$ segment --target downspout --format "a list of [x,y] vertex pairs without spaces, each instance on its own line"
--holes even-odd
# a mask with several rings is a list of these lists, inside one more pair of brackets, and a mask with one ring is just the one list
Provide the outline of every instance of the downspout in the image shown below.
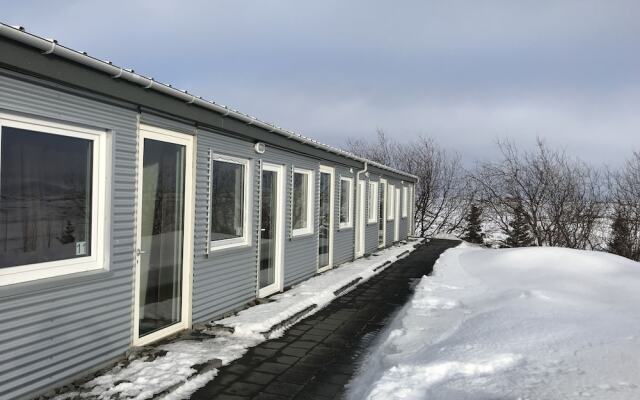
[[[356,177],[355,181],[356,191],[356,218],[360,216],[358,208],[362,201],[358,201],[359,197],[358,195],[363,195],[360,191],[359,183],[361,174],[365,173],[366,174],[368,170],[368,165],[369,167],[368,161],[364,161],[364,169],[356,172]],[[357,257],[357,248],[356,244],[363,239],[358,236],[362,234],[362,232],[360,232],[359,225],[355,223],[355,230],[356,234],[354,235],[356,242],[354,245],[354,259],[358,258]],[[366,217],[363,210],[363,219],[362,223],[365,223],[364,220]],[[362,253],[364,254],[364,249],[362,249]],[[366,185],[365,188],[366,191]]]

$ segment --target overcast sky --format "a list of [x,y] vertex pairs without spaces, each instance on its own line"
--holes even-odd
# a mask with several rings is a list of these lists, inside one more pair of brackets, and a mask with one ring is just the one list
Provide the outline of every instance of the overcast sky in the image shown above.
[[424,134],[471,160],[495,157],[496,138],[511,138],[523,146],[532,146],[537,135],[577,156],[598,163],[616,164],[640,145],[640,0],[514,1],[276,1],[79,1],[0,1],[0,21],[24,26],[33,33],[58,39],[60,43],[123,66],[329,144],[341,146],[347,137],[374,138],[377,127],[403,142]]

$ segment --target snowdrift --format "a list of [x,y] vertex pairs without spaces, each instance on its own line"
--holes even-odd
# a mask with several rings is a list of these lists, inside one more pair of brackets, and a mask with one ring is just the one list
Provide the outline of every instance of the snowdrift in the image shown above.
[[483,249],[464,244],[444,253],[436,264],[434,275],[421,280],[412,299],[395,318],[372,348],[359,373],[349,385],[349,398],[354,399],[558,399],[563,398],[634,399],[640,396],[640,264],[624,258],[604,253],[557,248]]

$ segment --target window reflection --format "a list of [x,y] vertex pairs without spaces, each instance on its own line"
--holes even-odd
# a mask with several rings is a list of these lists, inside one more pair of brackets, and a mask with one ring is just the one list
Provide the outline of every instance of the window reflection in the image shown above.
[[303,229],[308,227],[308,206],[309,184],[309,175],[302,173],[294,173],[293,196],[293,229]]
[[212,168],[211,193],[211,229],[210,240],[215,241],[243,237],[244,231],[244,185],[245,165],[217,160],[214,160]]
[[83,257],[91,255],[91,239],[93,148],[92,140],[2,126],[0,148],[0,268]]
[[341,180],[340,185],[340,223],[350,223],[350,190],[351,192],[350,184],[351,182],[347,180]]

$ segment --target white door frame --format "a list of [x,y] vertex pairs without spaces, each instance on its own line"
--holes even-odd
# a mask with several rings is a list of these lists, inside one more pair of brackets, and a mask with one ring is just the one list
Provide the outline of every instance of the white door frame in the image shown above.
[[185,145],[185,177],[183,243],[182,283],[181,300],[181,321],[175,324],[139,338],[140,298],[140,272],[139,264],[140,254],[136,251],[135,260],[134,314],[133,333],[133,346],[140,346],[148,344],[188,328],[191,327],[193,242],[194,210],[194,186],[193,182],[195,169],[193,154],[194,154],[194,137],[189,135],[140,124],[138,131],[137,193],[136,218],[137,222],[136,237],[136,249],[141,249],[141,233],[142,214],[140,210],[142,203],[142,195],[144,143],[145,138],[177,144]]
[[[274,283],[261,289],[260,287],[260,256],[259,254],[257,265],[257,287],[257,294],[259,298],[265,297],[283,290],[284,286],[284,249],[285,227],[285,206],[286,202],[285,191],[285,167],[281,165],[266,163],[262,163],[260,174],[260,207],[262,207],[262,171],[272,171],[276,173],[276,183],[277,191],[276,195],[277,201],[276,230],[275,235],[275,276]],[[262,225],[262,209],[260,209],[260,219],[257,224],[260,231]],[[261,236],[258,230],[258,250],[261,246]]]
[[[387,221],[388,194],[388,187],[387,180],[381,177],[379,181],[382,192],[381,198],[382,196],[382,201],[379,199],[378,203],[379,211],[382,211],[383,231],[383,239],[381,244],[380,242],[378,248],[384,248],[386,245]],[[378,213],[378,235],[379,233],[379,225],[380,213]]]
[[[321,268],[318,268],[318,272],[323,272],[333,268],[334,237],[334,225],[335,203],[335,168],[323,165],[320,165],[319,171],[320,169],[319,180],[322,173],[326,173],[330,175],[330,189],[329,232],[329,261],[328,265]],[[320,194],[318,194],[318,199],[320,198]],[[318,227],[318,235],[320,231]]]
[[365,219],[366,197],[366,181],[362,179],[357,180],[356,223],[355,246],[355,257],[358,258],[363,256],[365,252],[365,229],[366,223]]
[[401,213],[401,188],[396,186],[395,191],[395,208],[394,213],[395,211],[394,230],[394,242],[398,242],[399,240],[400,223]]

